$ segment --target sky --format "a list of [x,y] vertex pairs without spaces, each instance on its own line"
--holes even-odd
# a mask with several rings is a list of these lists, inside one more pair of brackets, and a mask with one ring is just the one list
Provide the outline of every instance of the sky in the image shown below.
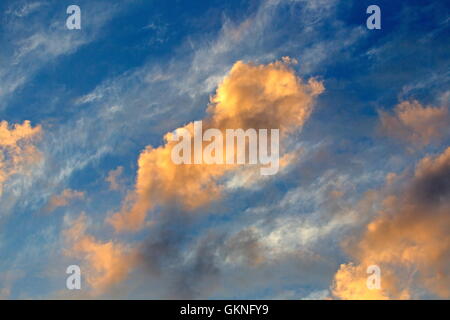
[[[1,0],[0,9],[0,299],[450,299],[450,55],[449,3],[444,1],[393,0],[250,0],[246,1],[58,0]],[[192,130],[192,122],[201,120],[207,128],[280,129],[280,167],[276,175],[262,176],[258,165],[175,165],[171,160],[172,134],[178,129]],[[81,267],[81,290],[68,290],[66,268],[73,265]],[[368,29],[366,8],[374,3],[381,8],[381,29]],[[81,29],[67,29],[67,6],[75,4],[81,9]],[[381,270],[381,288],[367,287],[367,267],[375,265]]]

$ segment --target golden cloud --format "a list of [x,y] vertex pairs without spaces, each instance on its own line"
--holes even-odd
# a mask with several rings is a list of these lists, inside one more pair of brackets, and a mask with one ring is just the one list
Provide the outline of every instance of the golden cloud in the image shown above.
[[[333,293],[336,297],[344,299],[379,299],[384,298],[397,299],[412,298],[424,291],[429,292],[443,298],[450,298],[450,147],[438,156],[426,156],[416,167],[414,176],[408,178],[399,191],[397,185],[393,185],[392,179],[382,192],[382,209],[377,216],[367,227],[361,238],[355,239],[346,245],[346,249],[357,264],[342,265],[334,280]],[[381,268],[382,282],[381,291],[375,292],[366,288],[366,268],[370,265],[377,265]]]
[[10,127],[6,121],[0,121],[0,197],[2,194],[3,188],[6,181],[15,174],[25,174],[29,172],[30,166],[41,160],[41,155],[33,143],[40,135],[42,131],[41,126],[32,127],[29,121],[26,121],[22,124],[15,124],[14,126]]
[[132,250],[119,243],[111,241],[106,242],[102,242],[90,235],[86,234],[87,222],[86,214],[81,214],[71,225],[68,229],[64,230],[63,235],[66,241],[69,245],[69,249],[65,250],[65,255],[76,258],[81,259],[85,262],[81,267],[82,272],[88,284],[93,290],[93,294],[101,294],[109,287],[124,280],[132,269],[137,261],[135,251]]
[[[322,83],[312,79],[306,82],[302,81],[289,66],[290,59],[286,59],[265,65],[246,64],[240,61],[236,63],[217,89],[207,110],[208,116],[202,120],[203,129],[215,128],[223,132],[227,129],[279,129],[282,140],[290,133],[302,126],[311,114],[315,97],[324,91]],[[174,133],[165,134],[165,144],[157,148],[147,146],[139,157],[135,189],[127,195],[120,211],[111,216],[108,220],[117,231],[137,230],[143,227],[147,212],[157,205],[178,205],[187,211],[206,205],[219,198],[224,188],[219,180],[227,173],[237,170],[237,165],[199,164],[190,164],[176,165],[171,158],[172,150],[177,143],[172,141]],[[194,124],[190,123],[182,127],[191,133],[194,133]]]
[[120,184],[119,179],[123,172],[123,168],[124,167],[120,166],[115,169],[110,171],[108,174],[107,178],[105,179],[109,184],[110,191],[111,190],[119,190],[120,188]]
[[390,136],[398,140],[412,144],[419,147],[424,146],[440,138],[445,134],[446,129],[448,133],[448,125],[450,121],[448,108],[443,106],[442,107],[424,106],[417,101],[406,101],[402,102],[395,107],[393,114],[382,111],[380,113],[381,130],[385,135]]
[[62,207],[66,206],[72,201],[76,199],[83,199],[85,195],[83,192],[73,190],[69,189],[64,189],[61,194],[57,195],[53,195],[49,200],[45,208],[44,209],[45,212],[51,212],[60,207]]

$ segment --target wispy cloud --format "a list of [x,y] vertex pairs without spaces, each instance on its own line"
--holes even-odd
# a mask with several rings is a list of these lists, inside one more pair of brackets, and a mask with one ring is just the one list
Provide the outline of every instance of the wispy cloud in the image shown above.
[[[110,6],[105,3],[85,5],[86,13],[90,13],[85,24],[91,27],[79,32],[75,32],[65,29],[65,15],[55,11],[49,1],[41,2],[25,3],[21,2],[11,5],[5,14],[3,27],[4,31],[0,36],[3,44],[8,44],[5,49],[0,64],[0,80],[3,85],[0,89],[0,110],[7,108],[6,99],[18,89],[24,85],[41,69],[61,56],[74,53],[82,46],[93,41],[98,37],[99,31],[116,13],[116,6]],[[27,16],[35,11],[39,11],[31,17]]]

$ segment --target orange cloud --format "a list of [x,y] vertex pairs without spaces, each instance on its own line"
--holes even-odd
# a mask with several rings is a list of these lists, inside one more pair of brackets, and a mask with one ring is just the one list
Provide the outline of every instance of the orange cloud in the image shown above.
[[358,300],[385,300],[389,298],[384,295],[382,291],[378,290],[368,290],[366,283],[366,277],[370,276],[366,272],[366,266],[360,265],[356,266],[351,263],[347,264],[342,264],[335,276],[334,283],[333,294],[341,299]]
[[[302,126],[311,114],[315,97],[324,91],[323,84],[311,78],[307,83],[303,82],[287,64],[291,61],[286,58],[284,60],[264,65],[247,64],[240,61],[236,63],[217,89],[207,110],[208,116],[202,120],[204,129],[215,128],[223,132],[227,129],[279,129],[282,140],[290,133]],[[172,141],[173,133],[169,133],[165,135],[165,144],[157,148],[149,146],[140,154],[135,189],[126,198],[120,211],[111,216],[108,220],[117,231],[137,230],[143,227],[147,212],[157,205],[179,205],[188,211],[206,205],[220,197],[224,186],[218,181],[228,173],[237,170],[237,165],[199,164],[191,164],[176,165],[171,158],[171,152],[176,143]],[[182,127],[193,134],[193,122]]]
[[[415,297],[422,289],[443,298],[450,298],[450,146],[441,154],[435,157],[429,156],[424,158],[417,166],[413,177],[409,178],[399,190],[397,185],[392,186],[392,182],[381,191],[382,209],[377,216],[367,227],[361,238],[355,239],[346,245],[346,249],[357,264],[342,265],[335,277],[333,292],[335,296],[344,299],[372,298],[377,299],[382,298],[399,299]],[[378,265],[382,271],[382,291],[374,292],[366,288],[365,283],[367,276],[364,269],[371,265]]]
[[382,111],[380,113],[381,130],[384,134],[392,137],[398,140],[410,143],[419,147],[424,146],[440,138],[445,134],[445,129],[448,133],[448,125],[450,121],[448,108],[443,106],[442,107],[422,106],[419,102],[415,101],[406,101],[402,102],[395,107],[393,115]]
[[26,121],[22,124],[15,124],[11,129],[7,121],[0,121],[0,195],[1,197],[5,182],[14,174],[26,174],[32,164],[34,164],[40,160],[41,155],[34,145],[34,141],[39,137],[42,131],[41,126],[32,127],[29,121]]
[[120,166],[115,169],[116,170],[111,170],[108,174],[106,181],[109,183],[111,191],[112,190],[119,190],[120,188],[119,179],[123,172],[123,168],[124,167]]
[[60,207],[63,207],[69,204],[72,200],[79,199],[83,199],[85,195],[83,192],[71,190],[72,189],[65,189],[61,194],[57,195],[53,195],[48,202],[44,210],[46,212],[51,212]]
[[87,219],[85,215],[81,214],[72,224],[70,228],[66,229],[63,234],[65,239],[70,245],[69,249],[64,251],[67,256],[83,259],[84,263],[81,267],[82,273],[90,287],[94,290],[93,294],[101,294],[109,287],[124,280],[132,269],[136,262],[136,255],[134,251],[119,243],[111,241],[106,242],[102,242],[87,234],[86,235]]

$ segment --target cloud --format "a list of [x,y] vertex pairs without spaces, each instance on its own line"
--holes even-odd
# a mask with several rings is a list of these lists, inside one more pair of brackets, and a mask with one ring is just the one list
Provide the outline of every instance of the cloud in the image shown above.
[[[155,60],[150,58],[146,71],[141,69],[129,76],[129,72],[112,82],[106,81],[105,87],[111,84],[121,90],[106,92],[103,99],[95,95],[88,95],[76,102],[91,102],[93,107],[86,112],[78,114],[64,123],[60,123],[54,127],[52,137],[47,144],[46,156],[51,153],[52,157],[41,180],[48,183],[49,187],[60,186],[74,173],[89,164],[96,165],[105,154],[124,154],[129,152],[128,141],[142,135],[136,133],[156,134],[161,137],[160,128],[164,128],[164,132],[179,126],[181,121],[190,121],[189,114],[198,114],[198,106],[205,106],[187,98],[186,92],[202,98],[214,88],[236,59],[243,59],[261,62],[271,60],[284,54],[297,54],[302,57],[301,73],[306,64],[308,72],[317,73],[319,67],[323,68],[322,61],[335,60],[336,54],[349,51],[341,50],[343,46],[347,46],[344,41],[330,41],[327,35],[324,40],[319,33],[319,28],[303,28],[305,18],[312,17],[311,12],[300,15],[300,10],[282,10],[291,12],[291,16],[279,15],[275,7],[271,5],[260,10],[256,17],[234,27],[234,22],[228,20],[216,41],[203,33],[199,35],[200,41],[193,40],[192,46],[196,51],[177,49],[175,57],[165,64],[163,58]],[[147,75],[152,66],[161,71],[164,77],[154,77],[156,81],[149,86],[140,77],[143,73]],[[334,29],[329,27],[330,19],[324,19],[327,25],[327,30],[341,30],[336,38],[349,39],[349,30],[342,25]],[[32,186],[29,193],[22,195],[21,199],[29,199],[35,196],[36,185]],[[253,236],[243,242],[252,252],[258,247],[252,244]],[[287,19],[304,32],[290,28],[277,28],[286,24]],[[311,39],[314,44],[321,43],[325,45],[313,45],[317,50],[310,51],[311,42],[306,39]],[[283,30],[297,35],[293,38],[286,35]],[[35,41],[42,41],[41,37],[29,38]],[[203,251],[199,250],[198,259],[202,259]],[[195,37],[189,34],[189,43]],[[319,6],[318,13],[322,12],[323,6]],[[137,141],[141,149],[143,141]],[[207,259],[198,264],[202,267]],[[195,61],[191,60],[191,55],[195,55]],[[49,44],[43,41],[41,47]],[[204,267],[198,269],[200,274]],[[247,250],[236,250],[240,253]],[[244,261],[247,255],[242,254]],[[317,12],[312,20],[316,20]],[[55,192],[45,192],[50,195]],[[143,115],[136,118],[136,114]],[[172,117],[166,117],[170,113]],[[276,2],[267,1],[271,4]],[[98,30],[103,28],[92,28]]]
[[[307,286],[313,283],[317,285],[326,270],[333,271],[328,262],[319,255],[308,250],[299,250],[277,254],[270,252],[261,236],[252,228],[241,228],[239,223],[235,223],[237,231],[232,228],[224,228],[220,226],[216,228],[209,228],[205,233],[201,233],[194,241],[190,241],[191,236],[177,232],[179,225],[183,228],[185,224],[176,222],[176,228],[171,221],[171,225],[166,225],[150,237],[143,245],[140,252],[143,269],[151,277],[146,283],[154,283],[160,281],[164,287],[154,297],[173,299],[201,299],[218,297],[248,297],[249,292],[259,292],[258,289],[275,292],[285,285],[291,288],[293,284]],[[245,219],[241,219],[241,223],[246,223]]]
[[386,300],[389,298],[379,290],[370,290],[367,288],[366,279],[369,275],[366,271],[367,266],[361,265],[356,266],[351,263],[347,264],[342,264],[339,270],[336,274],[334,280],[333,294],[341,299],[358,300]]
[[22,270],[18,269],[11,269],[13,270],[9,270],[0,273],[0,300],[6,300],[11,299],[11,293],[13,286],[14,282],[24,277],[24,273]]
[[422,147],[442,137],[448,130],[448,124],[450,120],[448,108],[444,106],[440,107],[424,106],[415,100],[410,101],[404,101],[398,104],[394,109],[393,115],[380,110],[380,117],[381,129],[384,134],[400,141],[409,143],[418,147]]
[[[416,298],[428,293],[444,298],[450,298],[450,214],[450,146],[441,155],[424,157],[417,166],[413,176],[393,182],[390,176],[390,183],[380,192],[381,200],[381,209],[375,219],[369,223],[361,236],[348,241],[345,247],[355,263],[343,265],[336,274],[333,289],[334,296],[342,299],[387,298],[393,299]],[[372,292],[366,288],[366,268],[370,265],[378,265],[381,269],[381,292]]]
[[26,121],[22,124],[16,124],[10,127],[7,121],[0,121],[0,197],[1,195],[6,181],[12,176],[16,174],[25,174],[29,172],[30,167],[41,159],[41,155],[35,145],[35,141],[39,138],[42,131],[41,126],[32,127],[29,121]]
[[110,191],[111,190],[119,190],[120,188],[120,183],[118,179],[119,179],[123,172],[123,168],[122,166],[118,166],[116,169],[109,171],[108,175],[106,179],[106,180],[109,184]]
[[37,9],[45,5],[47,5],[46,4],[39,2],[32,2],[30,3],[26,3],[20,6],[18,6],[14,9],[10,8],[10,9],[6,11],[6,14],[11,14],[21,18],[25,17],[32,13]]
[[[286,6],[298,7],[299,3],[266,1],[258,5],[258,11],[247,14],[243,22],[225,17],[222,28],[216,33],[188,35],[170,58],[162,57],[158,60],[150,59],[139,68],[130,70],[117,77],[106,79],[91,92],[74,101],[73,96],[66,100],[74,104],[91,101],[81,108],[71,108],[76,112],[71,121],[54,126],[46,135],[45,148],[49,161],[40,179],[42,185],[59,185],[76,172],[90,165],[96,165],[97,161],[109,154],[129,156],[131,148],[134,154],[136,143],[141,149],[148,143],[148,135],[153,139],[191,120],[192,114],[201,114],[208,96],[238,59],[260,62],[272,61],[285,54],[294,54],[301,59],[300,73],[313,60],[317,58],[317,53],[308,58],[312,43],[323,43],[320,56],[330,62],[335,60],[336,54],[344,51],[341,46],[349,46],[355,42],[348,43],[350,31],[341,25],[332,30],[339,30],[336,41],[325,40],[317,28],[302,28],[305,19],[321,16],[328,29],[330,21],[324,17],[334,16],[330,3],[304,12],[300,10],[292,11],[288,17],[278,14]],[[273,27],[283,25],[287,18],[299,36],[292,39],[285,32],[286,28]],[[307,68],[315,76],[324,65],[317,62]],[[231,184],[248,184],[237,177]],[[251,181],[254,176],[248,175],[247,181]],[[47,194],[52,194],[55,190],[48,190]],[[92,28],[99,31],[103,28]]]
[[51,212],[60,207],[62,207],[66,206],[72,201],[78,199],[83,199],[85,195],[83,192],[73,190],[69,189],[64,189],[61,194],[57,195],[53,195],[49,200],[45,208],[44,209],[45,212]]
[[102,94],[90,93],[85,95],[81,97],[80,97],[75,100],[75,104],[78,105],[92,102],[102,98]]
[[82,259],[83,263],[81,266],[82,273],[88,284],[93,290],[93,294],[100,294],[113,285],[123,281],[131,270],[136,262],[136,256],[131,249],[117,242],[111,241],[103,242],[90,235],[86,234],[87,222],[87,218],[85,214],[81,214],[76,220],[69,223],[71,226],[63,231],[64,240],[69,244],[69,249],[63,250],[67,256]]
[[[280,129],[281,138],[301,127],[311,114],[315,97],[324,90],[322,83],[311,78],[307,83],[297,77],[285,61],[280,61],[264,65],[247,64],[239,61],[232,68],[229,74],[218,87],[207,110],[208,115],[203,121],[203,129],[216,128],[223,132],[227,129],[247,128],[262,129]],[[120,211],[108,219],[117,231],[136,230],[142,228],[147,212],[156,205],[176,204],[186,210],[192,210],[206,205],[219,198],[224,188],[218,181],[227,173],[237,169],[236,165],[208,165],[204,164],[184,165],[176,165],[171,158],[172,149],[176,143],[170,140],[174,133],[167,133],[165,137],[165,145],[155,148],[148,146],[139,156],[135,190],[129,193]],[[183,127],[193,133],[193,122]]]

